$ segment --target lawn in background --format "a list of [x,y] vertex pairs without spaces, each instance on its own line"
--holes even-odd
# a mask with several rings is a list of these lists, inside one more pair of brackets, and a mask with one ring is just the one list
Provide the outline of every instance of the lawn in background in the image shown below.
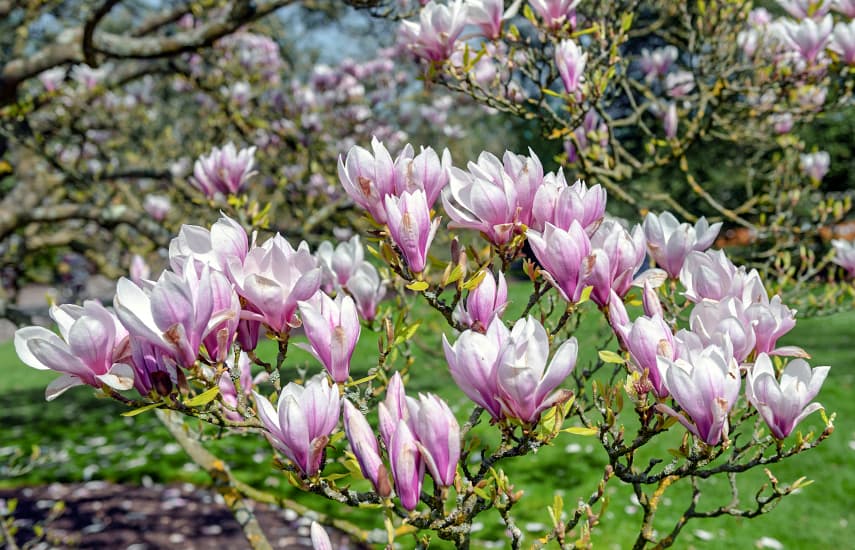
[[[120,417],[124,409],[115,402],[96,399],[87,388],[74,388],[50,404],[43,400],[44,387],[55,375],[24,367],[16,358],[12,344],[0,345],[0,486],[12,486],[93,479],[135,483],[183,481],[205,484],[208,477],[190,462],[150,412],[131,418]],[[855,312],[802,321],[782,344],[801,345],[813,355],[811,365],[833,365],[819,399],[830,413],[837,412],[836,433],[820,447],[769,469],[785,484],[805,475],[816,482],[786,499],[771,514],[752,520],[724,518],[691,522],[681,536],[679,547],[720,548],[725,543],[736,548],[756,547],[765,536],[778,541],[787,548],[847,548],[855,521],[852,496],[855,492],[855,387]],[[592,438],[561,434],[552,447],[541,449],[536,456],[505,461],[501,466],[526,496],[515,510],[518,523],[524,530],[541,531],[550,524],[546,508],[552,501],[553,489],[560,488],[567,511],[596,488],[606,457]],[[434,391],[446,398],[462,421],[472,407],[453,385],[442,358],[440,334],[449,333],[436,313],[429,312],[417,334],[422,344],[417,348],[407,392]],[[300,496],[271,465],[271,454],[264,438],[248,434],[210,442],[209,447],[234,466],[240,479],[295,497]],[[614,548],[630,546],[641,519],[641,510],[630,498],[631,491],[613,480],[608,487],[609,503],[602,525],[595,533],[596,547]],[[594,359],[598,347],[596,334],[603,329],[602,320],[592,310],[577,333],[582,348],[579,367]],[[679,517],[687,491],[678,486],[667,492],[657,526],[664,530]],[[504,547],[502,527],[495,513],[486,513],[476,527],[475,539],[493,541],[495,547]],[[366,370],[375,358],[377,335],[363,330],[353,375]],[[719,497],[728,494],[724,478],[706,483],[699,509],[708,509],[725,503]],[[287,365],[292,373],[299,367],[318,368],[312,357],[291,345]],[[739,485],[749,499],[766,477],[758,470]],[[338,510],[323,499],[302,494],[303,503],[330,512]],[[821,429],[821,418],[817,413],[801,425],[800,430]],[[494,434],[483,417],[475,433],[490,441]],[[373,521],[376,511],[346,515],[352,521]],[[518,297],[512,309],[519,311],[523,300],[517,287],[511,292]],[[665,456],[668,441],[657,442],[658,453]],[[679,437],[681,428],[677,425],[673,439]]]

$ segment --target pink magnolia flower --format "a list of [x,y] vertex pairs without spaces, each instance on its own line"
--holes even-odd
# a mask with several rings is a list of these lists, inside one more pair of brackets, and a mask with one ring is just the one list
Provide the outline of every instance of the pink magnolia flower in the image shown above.
[[350,240],[341,242],[334,247],[329,241],[323,241],[319,246],[315,254],[318,265],[323,271],[323,287],[325,291],[329,292],[346,285],[349,279],[358,271],[364,260],[364,251],[358,235],[354,235]]
[[517,321],[505,342],[497,363],[498,400],[505,415],[530,423],[536,422],[543,411],[564,400],[569,393],[565,390],[553,391],[561,384],[575,367],[578,350],[578,344],[574,336],[564,342],[555,352],[547,368],[547,362],[549,355],[549,339],[545,329],[535,318],[529,317]]
[[409,49],[418,56],[433,62],[440,62],[448,59],[454,50],[455,43],[466,25],[467,8],[463,0],[453,0],[447,5],[439,4],[431,0],[421,9],[419,22],[403,21],[401,25],[401,34]]
[[165,218],[171,208],[171,202],[168,196],[160,195],[147,195],[143,201],[143,208],[154,220],[161,221]]
[[840,22],[835,25],[829,48],[839,54],[843,62],[850,66],[855,65],[855,18],[846,23]]
[[487,239],[498,246],[509,242],[519,224],[529,224],[535,195],[544,180],[543,168],[537,156],[530,150],[528,156],[506,152],[501,160],[489,153],[479,154],[478,163],[468,163],[468,172],[453,168],[449,187],[442,193],[443,204],[453,222],[448,226],[480,230]]
[[405,192],[398,197],[388,194],[385,199],[385,206],[387,225],[391,237],[402,253],[410,270],[414,273],[421,273],[425,269],[427,260],[428,250],[441,221],[439,217],[431,221],[430,216],[430,211],[424,191],[419,189],[411,193]]
[[346,289],[356,301],[357,309],[361,317],[367,321],[373,321],[376,317],[378,305],[385,295],[386,289],[386,281],[381,281],[378,271],[373,265],[364,261],[357,271],[348,281]]
[[678,98],[683,97],[690,93],[695,88],[694,76],[691,72],[684,70],[678,70],[668,74],[665,78],[664,86],[669,96],[673,98]]
[[376,492],[383,497],[391,495],[391,488],[388,477],[388,471],[381,458],[378,443],[373,431],[362,413],[347,400],[344,400],[344,421],[345,433],[363,474],[372,484]]
[[663,125],[666,138],[670,140],[677,137],[678,124],[679,120],[675,102],[670,102],[665,112],[663,119]]
[[838,239],[836,239],[831,241],[834,250],[834,254],[832,261],[846,270],[850,278],[855,278],[855,243]]
[[575,28],[576,24],[576,12],[575,8],[579,4],[580,0],[528,0],[535,12],[541,17],[545,26],[552,30],[556,30],[562,27],[565,23],[569,23],[571,28]]
[[143,281],[148,279],[151,274],[151,269],[143,257],[135,253],[132,257],[130,267],[129,274],[132,281],[139,286],[141,286]]
[[436,484],[446,487],[453,485],[460,456],[460,430],[459,425],[454,415],[446,403],[435,394],[419,394],[419,400],[408,398],[407,402],[414,435],[417,441],[417,446],[427,469]]
[[486,330],[495,317],[501,317],[508,303],[507,284],[503,273],[499,272],[497,279],[493,277],[488,271],[478,286],[470,291],[467,297],[465,309],[462,302],[459,303],[455,315],[462,324],[479,330]]
[[504,0],[469,0],[466,5],[467,9],[467,23],[475,25],[479,27],[485,38],[489,40],[495,40],[501,36],[502,24],[503,20],[513,16],[516,13],[504,13]]
[[[137,338],[129,338],[131,354],[128,362],[134,371],[134,388],[144,397],[153,397],[169,395],[176,386],[178,379],[178,362],[173,355],[147,341]],[[156,393],[152,396],[152,392]]]
[[324,448],[332,432],[337,425],[341,407],[338,387],[330,386],[325,376],[314,376],[304,387],[292,382],[282,389],[275,409],[267,398],[253,391],[259,417],[267,431],[266,435],[271,444],[293,462],[305,476],[313,476],[320,472]]
[[129,355],[128,334],[113,314],[96,301],[86,301],[83,306],[69,305],[51,306],[50,314],[59,327],[60,336],[42,327],[32,326],[19,329],[14,334],[14,344],[17,355],[26,365],[39,370],[52,370],[63,374],[48,385],[45,392],[46,400],[51,401],[70,388],[79,385],[89,385],[98,389],[104,386],[117,390],[127,390],[133,386],[134,372],[126,362]]
[[748,273],[744,266],[736,267],[727,256],[726,252],[722,250],[708,250],[704,252],[693,251],[688,254],[679,275],[679,279],[685,288],[685,297],[696,304],[704,300],[719,301],[728,297],[738,298],[748,303],[767,299],[767,294],[757,271],[753,269]]
[[780,113],[771,116],[770,118],[776,133],[781,134],[789,133],[792,129],[794,124],[792,113]]
[[42,84],[47,92],[52,92],[57,90],[63,83],[65,79],[67,71],[65,67],[59,66],[41,72],[38,76],[39,80]]
[[244,228],[236,221],[226,216],[222,216],[217,222],[212,225],[210,230],[195,225],[182,225],[177,237],[170,242],[169,251],[169,260],[171,268],[177,273],[182,274],[188,261],[199,271],[203,265],[208,265],[214,269],[227,273],[227,267],[230,261],[236,260],[243,262],[249,250],[249,238]]
[[731,409],[738,399],[741,383],[738,363],[731,355],[728,349],[717,346],[710,346],[699,350],[690,350],[688,358],[680,358],[674,361],[663,357],[658,358],[660,371],[664,371],[666,387],[674,400],[688,416],[678,413],[663,403],[656,404],[657,409],[676,418],[691,432],[708,445],[717,445],[728,432],[728,417]]
[[800,155],[800,168],[802,173],[810,177],[813,181],[818,182],[822,180],[829,170],[830,162],[830,156],[828,152],[824,151]]
[[531,230],[527,231],[527,239],[536,258],[542,267],[542,272],[544,276],[560,293],[565,300],[572,303],[578,302],[585,285],[585,268],[586,260],[591,253],[591,244],[587,234],[578,222],[574,220],[568,230],[563,230],[547,223],[542,233]]
[[779,5],[790,15],[797,20],[809,19],[820,20],[829,12],[832,6],[832,0],[777,0]]
[[788,46],[798,53],[807,63],[813,63],[823,51],[829,41],[833,28],[833,17],[829,14],[818,20],[807,18],[797,22],[786,20],[781,22],[782,36]]
[[433,149],[422,147],[420,153],[414,156],[413,148],[408,144],[394,162],[396,174],[394,182],[395,186],[395,194],[400,195],[406,192],[413,192],[417,190],[424,190],[428,206],[432,208],[443,189],[449,182],[452,159],[448,149],[443,150],[441,159]]
[[564,230],[568,230],[573,221],[578,222],[585,230],[588,235],[592,235],[604,217],[606,205],[606,191],[598,184],[589,188],[583,181],[577,180],[572,186],[568,185],[561,169],[555,174],[549,173],[544,179],[543,185],[538,188],[533,201],[531,228],[542,231],[547,223]]
[[310,530],[310,536],[314,550],[332,550],[332,544],[327,533],[321,525],[315,521],[313,521]]
[[658,266],[666,271],[671,278],[677,278],[687,256],[692,250],[703,251],[712,245],[722,226],[721,222],[710,225],[703,216],[692,226],[687,223],[681,223],[669,212],[665,212],[658,216],[652,213],[648,214],[643,223],[643,227],[650,253]]
[[664,77],[669,71],[673,63],[677,60],[679,53],[675,46],[670,45],[664,47],[658,48],[652,51],[646,48],[642,48],[641,57],[639,63],[645,79],[648,82],[652,82],[658,77]]
[[565,90],[569,94],[573,94],[577,92],[583,79],[584,72],[587,59],[587,53],[582,53],[582,51],[574,41],[569,39],[565,39],[558,43],[555,47],[554,61],[562,80]]
[[606,219],[591,237],[591,253],[585,261],[585,286],[593,286],[590,299],[602,307],[609,303],[612,291],[621,298],[626,295],[632,285],[634,274],[639,270],[646,256],[646,241],[641,226],[636,225],[631,234],[615,220]]
[[[644,316],[640,317],[624,329],[625,333],[624,340],[631,359],[631,367],[639,373],[647,372],[647,377],[657,397],[662,398],[669,396],[663,375],[659,367],[658,358],[662,357],[671,360],[676,359],[672,330],[659,314],[651,317]],[[612,304],[616,303],[613,299]]]
[[202,156],[195,162],[191,182],[208,197],[213,197],[218,194],[227,195],[233,195],[238,193],[243,189],[250,178],[257,173],[254,169],[254,158],[256,147],[252,147],[238,151],[235,145],[229,141],[222,149],[216,147],[206,156]]
[[[166,270],[150,289],[144,290],[126,278],[121,278],[118,283],[114,304],[118,318],[133,337],[143,339],[169,353],[174,355],[181,366],[188,367],[194,364],[199,353],[200,345],[212,334],[226,346],[229,337],[218,334],[223,330],[229,333],[240,313],[239,303],[223,273],[211,270],[206,264],[201,271],[187,270],[181,276]],[[216,355],[225,350],[208,350]]]
[[394,433],[388,446],[390,463],[396,492],[400,500],[402,506],[408,510],[413,510],[418,505],[424,476],[425,464],[421,456],[416,439],[406,421],[402,419],[397,424]]
[[755,406],[776,439],[785,439],[799,423],[810,414],[822,408],[820,403],[809,403],[819,391],[831,367],[823,366],[811,369],[807,362],[801,359],[796,359],[788,363],[781,374],[780,382],[776,377],[775,370],[769,357],[762,352],[748,371],[746,379],[746,396],[750,403]]
[[[242,318],[266,323],[273,331],[280,332],[294,323],[294,315],[299,301],[309,300],[318,290],[321,282],[321,270],[316,267],[316,261],[310,252],[307,244],[303,241],[296,250],[280,235],[276,234],[261,246],[252,248],[241,263],[237,258],[229,259],[227,271],[238,293],[248,303]],[[254,317],[251,312],[258,313]]]
[[695,305],[690,314],[690,327],[692,332],[697,335],[705,346],[716,345],[722,348],[729,344],[732,351],[731,355],[739,362],[744,361],[756,347],[756,337],[749,318],[745,314],[745,308],[740,299],[728,297],[720,301],[713,301],[705,300]]
[[384,208],[385,196],[395,194],[395,167],[391,156],[383,144],[375,136],[372,140],[373,154],[362,147],[354,146],[349,150],[345,158],[339,157],[338,166],[338,176],[348,195],[359,205],[367,210],[374,220],[381,224],[386,222],[386,214]]
[[851,19],[855,17],[855,0],[832,0],[832,9],[842,14]]
[[454,345],[450,345],[447,338],[443,334],[443,348],[451,375],[458,387],[474,402],[485,409],[495,420],[503,417],[502,407],[499,401],[497,363],[506,341],[510,337],[510,333],[498,316],[489,324],[485,333],[469,330],[462,332]]
[[354,300],[349,296],[340,295],[334,300],[324,293],[319,293],[316,300],[298,302],[304,330],[309,341],[309,346],[302,346],[321,362],[334,381],[338,383],[344,383],[348,380],[351,359],[360,335],[361,329]]

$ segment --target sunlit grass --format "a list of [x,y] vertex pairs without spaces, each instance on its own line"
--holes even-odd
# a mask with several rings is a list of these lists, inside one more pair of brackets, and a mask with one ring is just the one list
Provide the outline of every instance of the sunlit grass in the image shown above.
[[[43,388],[54,375],[27,368],[17,360],[11,343],[0,348],[0,486],[14,486],[94,478],[123,482],[187,480],[204,484],[207,476],[195,468],[150,413],[131,418],[120,417],[123,408],[115,402],[96,399],[86,388],[75,388],[52,403],[44,403]],[[819,398],[829,413],[837,412],[836,433],[819,448],[769,469],[784,484],[805,475],[816,482],[782,502],[773,513],[751,521],[728,518],[691,522],[684,531],[678,547],[719,548],[725,543],[735,548],[752,548],[764,536],[778,540],[787,548],[848,547],[855,518],[851,495],[855,493],[855,400],[853,396],[855,353],[855,314],[850,313],[802,321],[783,343],[803,346],[813,355],[812,364],[834,366]],[[508,460],[500,465],[526,495],[515,511],[519,527],[542,533],[550,524],[547,508],[556,490],[562,495],[568,512],[595,490],[607,457],[593,438],[561,434],[551,447],[540,449],[536,456]],[[424,312],[407,392],[434,391],[446,398],[463,422],[472,406],[452,383],[442,356],[441,333],[454,337],[437,313]],[[293,498],[300,496],[271,465],[271,454],[265,440],[249,434],[208,442],[209,447],[233,465],[240,479]],[[627,547],[633,541],[641,519],[640,508],[631,501],[629,489],[613,479],[608,488],[609,506],[593,539],[598,547]],[[593,308],[576,333],[582,347],[579,369],[595,359],[602,320]],[[688,487],[679,483],[666,494],[656,527],[664,531],[678,518],[687,503]],[[353,376],[360,377],[376,362],[378,333],[364,330],[354,363]],[[729,493],[724,479],[705,482],[701,510],[723,505]],[[475,539],[503,541],[503,529],[495,512],[480,517]],[[285,376],[295,376],[299,367],[316,373],[319,367],[307,353],[291,345]],[[766,479],[761,469],[743,477],[740,488],[748,500]],[[681,432],[678,426],[673,435],[655,442],[651,452],[666,456],[668,446],[675,446]],[[524,284],[513,285],[511,314],[521,311],[525,301]],[[488,442],[496,442],[496,432],[484,418],[473,434]],[[329,512],[342,511],[319,497],[302,495],[302,502]],[[345,515],[352,521],[377,523],[377,511],[367,510]],[[804,432],[821,429],[821,418],[817,413],[799,427]],[[274,351],[268,342],[262,353],[272,355]],[[403,366],[399,356],[395,368]]]

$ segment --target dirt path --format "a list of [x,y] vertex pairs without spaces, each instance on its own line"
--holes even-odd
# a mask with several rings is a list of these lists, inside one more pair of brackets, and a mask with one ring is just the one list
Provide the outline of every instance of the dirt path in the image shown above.
[[[32,540],[35,532],[43,528],[45,535],[35,548],[127,549],[132,550],[176,549],[186,550],[203,549],[242,549],[249,548],[236,521],[217,494],[190,484],[145,487],[121,485],[95,481],[81,484],[60,484],[0,491],[0,516],[6,513],[9,499],[18,499],[17,507],[13,515],[18,532],[15,537],[19,545]],[[273,548],[310,549],[309,527],[312,522],[288,510],[283,510],[256,503],[255,512]],[[341,534],[329,529],[334,548],[356,549],[361,546],[352,544]],[[48,524],[44,523],[58,502],[64,502],[64,510]]]

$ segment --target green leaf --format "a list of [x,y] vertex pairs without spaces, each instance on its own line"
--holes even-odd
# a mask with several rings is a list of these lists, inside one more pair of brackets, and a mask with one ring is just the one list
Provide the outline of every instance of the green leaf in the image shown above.
[[625,360],[621,356],[614,352],[609,350],[602,350],[598,352],[599,359],[605,363],[620,364],[624,364]]
[[577,303],[577,305],[582,304],[588,301],[593,290],[593,286],[586,286],[583,290]]
[[445,284],[451,284],[459,280],[463,275],[463,270],[460,265],[456,265],[451,271],[447,280]]
[[215,386],[209,389],[185,402],[185,405],[189,407],[197,407],[205,405],[214,400],[218,396],[220,391],[219,386]]
[[462,287],[467,290],[471,290],[475,288],[479,285],[486,275],[486,270],[481,270],[467,281]]
[[132,417],[157,408],[163,404],[161,401],[156,403],[152,403],[139,408],[121,413],[121,416],[128,417]]
[[429,284],[424,281],[414,281],[405,287],[416,292],[421,292],[429,288]]
[[574,435],[587,436],[596,436],[599,432],[596,428],[578,427],[574,426],[560,430],[563,432],[569,433]]

